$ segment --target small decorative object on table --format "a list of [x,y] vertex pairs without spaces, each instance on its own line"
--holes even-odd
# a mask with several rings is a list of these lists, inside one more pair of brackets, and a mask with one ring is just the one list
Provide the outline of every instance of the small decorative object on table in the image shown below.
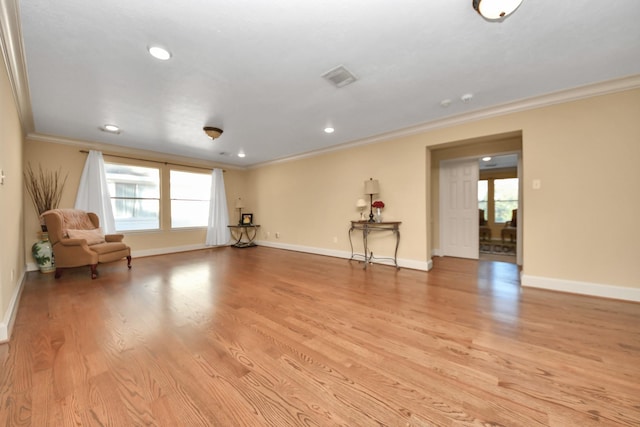
[[367,205],[365,200],[363,199],[358,199],[356,203],[356,207],[360,210],[360,221],[362,221],[366,220],[364,213],[364,209],[366,206]]
[[244,213],[246,214],[242,214],[242,218],[241,225],[252,225],[253,223],[253,214],[251,213]]
[[383,201],[378,200],[374,202],[373,201],[372,207],[376,209],[375,220],[375,222],[379,222],[378,223],[382,222],[381,209],[385,207],[385,205]]

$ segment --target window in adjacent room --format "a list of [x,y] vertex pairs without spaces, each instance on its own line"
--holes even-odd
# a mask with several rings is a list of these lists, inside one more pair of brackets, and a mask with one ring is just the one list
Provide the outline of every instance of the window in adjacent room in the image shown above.
[[518,178],[510,178],[506,179],[494,179],[494,223],[504,223],[511,220],[512,216],[512,210],[518,208]]
[[208,223],[211,185],[211,175],[208,174],[171,170],[170,175],[171,222],[171,228],[200,227],[206,227]]
[[156,230],[160,228],[159,216],[160,204],[160,169],[122,164],[105,163],[105,169],[117,231],[148,230]]

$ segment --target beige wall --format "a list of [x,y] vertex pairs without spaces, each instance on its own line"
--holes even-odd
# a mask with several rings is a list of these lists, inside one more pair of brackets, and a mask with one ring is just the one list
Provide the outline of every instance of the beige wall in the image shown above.
[[[340,250],[349,250],[345,238],[349,220],[356,219],[355,200],[363,195],[363,181],[371,177],[379,179],[382,189],[378,197],[385,202],[384,218],[403,221],[399,257],[409,260],[425,261],[438,224],[433,222],[434,232],[427,233],[427,225],[436,219],[426,202],[432,179],[427,153],[429,148],[485,141],[522,134],[523,175],[523,273],[531,277],[636,288],[640,288],[640,228],[637,224],[637,215],[640,208],[640,167],[640,90],[630,90],[433,130],[421,134],[298,160],[265,166],[250,171],[247,184],[257,222],[262,224],[261,239],[275,241],[273,232],[281,232],[279,243]],[[532,190],[532,179],[540,179],[541,190]],[[432,208],[437,212],[437,194],[432,194]],[[388,253],[390,249],[381,242],[381,251]],[[338,243],[333,243],[332,237],[338,237]]]
[[[61,170],[63,176],[68,173],[66,185],[63,192],[60,207],[73,207],[80,179],[87,155],[79,150],[98,149],[102,148],[105,161],[109,162],[130,164],[160,168],[165,183],[167,182],[170,168],[198,172],[207,172],[199,169],[166,165],[158,162],[169,162],[183,164],[190,166],[203,166],[187,159],[178,159],[154,153],[129,151],[126,155],[155,161],[128,160],[108,155],[116,154],[94,144],[79,145],[68,145],[57,143],[28,140],[25,143],[25,164],[29,163],[35,168],[42,164],[43,169]],[[170,217],[166,215],[161,217],[161,231],[125,232],[125,242],[131,246],[133,254],[150,254],[163,252],[170,248],[178,250],[205,244],[206,229],[170,230]],[[230,218],[234,218],[233,199],[236,195],[241,193],[244,172],[226,168],[224,175]],[[27,197],[25,216],[25,245],[28,249],[36,240],[39,223],[35,210]],[[169,213],[170,202],[167,197],[164,201],[162,212]],[[27,262],[33,262],[29,250],[27,250]],[[169,189],[162,188],[163,193]],[[215,164],[207,167],[216,167]]]
[[[382,200],[385,204],[382,214],[385,220],[401,221],[401,244],[397,257],[423,261],[427,261],[426,221],[425,214],[426,200],[425,153],[423,148],[418,156],[409,146],[419,146],[419,137],[412,137],[396,143],[375,144],[263,167],[250,171],[247,183],[256,221],[262,225],[259,239],[277,243],[339,251],[349,251],[348,231],[351,220],[359,220],[359,212],[356,208],[356,199],[370,197],[364,195],[364,181],[370,178],[379,179],[381,192],[373,200]],[[372,235],[378,255],[391,255],[393,250],[392,240],[376,235]],[[276,240],[275,232],[280,233],[280,238]],[[353,243],[360,244],[360,239],[356,238]]]
[[6,69],[3,62],[0,68],[0,168],[5,174],[4,184],[0,186],[0,315],[0,342],[4,337],[9,321],[11,300],[16,297],[21,279],[24,273],[25,260],[24,256],[25,250],[23,243],[23,215],[22,142],[23,136]]

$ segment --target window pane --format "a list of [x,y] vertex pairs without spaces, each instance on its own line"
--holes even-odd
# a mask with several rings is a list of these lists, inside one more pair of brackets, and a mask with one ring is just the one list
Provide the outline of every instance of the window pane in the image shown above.
[[207,226],[209,210],[209,201],[193,201],[171,200],[171,228],[192,227],[200,227]]
[[171,170],[170,175],[171,220],[171,228],[196,227],[203,227],[207,226],[208,221],[211,178],[209,174],[196,173]]
[[117,164],[105,163],[105,169],[117,231],[159,229],[159,216],[160,178],[159,169]]
[[494,208],[495,212],[495,223],[501,223],[510,221],[512,216],[512,210],[518,208],[518,178],[511,178],[507,179],[496,179],[494,182],[494,196],[495,204]]

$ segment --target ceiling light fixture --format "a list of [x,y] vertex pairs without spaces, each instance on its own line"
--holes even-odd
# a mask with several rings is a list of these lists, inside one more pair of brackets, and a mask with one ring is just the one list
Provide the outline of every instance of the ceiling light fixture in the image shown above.
[[240,158],[243,158],[247,155],[243,152],[239,152],[237,156]]
[[523,0],[472,0],[473,8],[483,17],[488,20],[502,20],[512,13],[519,7]]
[[161,47],[157,46],[152,46],[148,47],[148,49],[149,53],[155,58],[161,60],[167,60],[171,58],[171,53],[167,50]]
[[118,134],[120,133],[120,129],[118,126],[111,124],[106,124],[101,128],[100,128],[102,131],[110,133]]
[[213,140],[219,137],[220,137],[223,132],[223,130],[219,128],[206,126],[202,128],[204,129],[203,130],[208,137]]
[[330,134],[334,132],[336,130],[332,127],[326,127],[324,130],[325,133]]
[[486,162],[490,161],[493,158],[489,156],[485,156],[487,157],[483,157],[482,160]]

